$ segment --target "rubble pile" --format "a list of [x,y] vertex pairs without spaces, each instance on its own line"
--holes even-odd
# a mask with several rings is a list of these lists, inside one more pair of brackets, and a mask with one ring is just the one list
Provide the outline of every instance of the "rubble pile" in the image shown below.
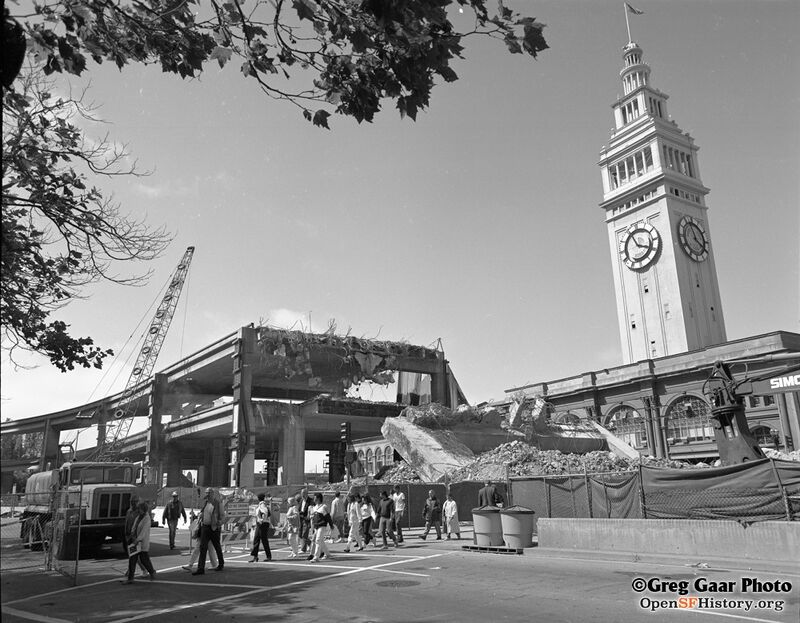
[[606,451],[595,451],[582,454],[566,454],[556,450],[541,450],[522,441],[512,441],[480,455],[470,464],[449,474],[450,481],[497,479],[504,478],[508,467],[508,477],[523,476],[573,474],[607,472],[621,472],[636,469],[640,461],[642,465],[672,468],[691,468],[698,467],[685,462],[647,457],[631,461],[617,457],[614,453]]
[[800,462],[800,450],[795,450],[787,453],[769,448],[761,448],[766,457],[777,460],[791,461]]
[[[584,474],[584,467],[587,473],[611,472],[616,473],[635,470],[640,464],[644,466],[677,469],[700,469],[710,467],[705,463],[693,464],[681,461],[643,456],[634,460],[623,459],[608,451],[595,451],[583,454],[563,453],[557,450],[541,450],[525,442],[516,440],[479,455],[467,465],[448,473],[448,482],[495,480],[505,480],[508,465],[508,477],[549,475]],[[417,482],[421,480],[419,475],[406,461],[399,461],[385,470],[380,479],[370,478],[370,482],[391,484]],[[800,460],[800,452],[794,451],[795,459],[784,453],[779,453],[782,460]],[[350,480],[352,485],[361,486],[368,484],[364,477]],[[341,485],[335,484],[330,487],[339,490]]]

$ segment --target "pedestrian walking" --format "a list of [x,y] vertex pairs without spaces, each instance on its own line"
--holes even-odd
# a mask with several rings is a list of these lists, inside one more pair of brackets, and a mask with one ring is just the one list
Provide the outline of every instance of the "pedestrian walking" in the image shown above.
[[[190,530],[190,541],[191,551],[189,563],[181,567],[187,571],[192,571],[193,566],[196,564],[199,558],[200,532],[200,518],[194,511],[190,511],[189,519],[190,523],[189,532]],[[216,567],[218,563],[215,550],[213,547],[208,550],[208,554],[212,567]]]
[[258,562],[259,545],[263,547],[266,561],[271,561],[272,559],[269,541],[269,533],[272,527],[270,519],[271,515],[271,510],[264,493],[259,493],[257,497],[259,502],[256,509],[255,520],[255,532],[253,540],[253,546],[250,553],[252,558],[247,562]]
[[355,543],[357,547],[357,551],[363,550],[362,540],[360,534],[362,520],[359,496],[351,494],[348,498],[347,515],[349,526],[348,536],[344,552],[350,553],[351,543]]
[[201,575],[205,573],[205,562],[209,543],[211,543],[217,554],[218,564],[214,569],[221,572],[224,568],[224,558],[220,542],[220,536],[221,526],[224,520],[224,513],[215,491],[208,487],[205,491],[205,501],[200,512],[200,550],[197,570],[193,571],[193,575]]
[[293,558],[297,557],[298,553],[298,541],[300,525],[300,521],[297,498],[290,498],[288,503],[289,505],[287,510],[286,523],[287,538],[291,551],[288,557]]
[[298,507],[300,522],[299,538],[302,545],[301,552],[306,552],[311,542],[309,537],[310,527],[310,521],[309,510],[314,506],[312,498],[308,496],[307,489],[303,488],[299,494]]
[[314,506],[309,512],[311,524],[314,530],[314,535],[311,555],[307,558],[312,562],[317,562],[322,558],[331,559],[330,552],[327,544],[325,538],[333,524],[332,519],[327,507],[323,502],[323,497],[321,493],[314,494]]
[[167,523],[169,530],[169,547],[171,551],[175,548],[175,538],[179,519],[182,518],[184,525],[187,520],[185,510],[177,491],[173,491],[171,499],[165,506],[162,516],[162,524]]
[[[126,547],[133,535],[133,527],[139,515],[138,510],[138,506],[140,501],[137,495],[131,495],[129,508],[126,514],[124,540]],[[145,578],[149,577],[149,573],[141,560],[137,558],[137,563],[142,572],[142,577]]]
[[149,575],[150,580],[154,580],[156,573],[149,556],[151,520],[149,512],[149,508],[146,502],[139,502],[137,507],[138,515],[133,525],[131,532],[131,536],[128,543],[129,547],[129,551],[128,572],[125,580],[122,581],[123,584],[132,584],[134,581],[134,575],[137,564],[140,560]]
[[344,500],[339,491],[335,491],[333,501],[332,499],[330,512],[334,527],[336,528],[337,533],[334,543],[340,543],[344,541],[345,529],[344,531],[345,515]]
[[394,516],[394,503],[388,494],[384,489],[380,494],[380,499],[378,503],[377,513],[379,522],[378,529],[378,534],[381,536],[383,544],[381,549],[385,550],[388,549],[387,537],[387,533],[393,542],[395,547],[399,545],[392,528]]
[[393,526],[397,539],[397,543],[403,543],[402,522],[405,514],[406,506],[405,494],[402,491],[400,485],[396,484],[393,489],[392,499],[394,503],[394,511]]
[[425,528],[424,533],[419,537],[425,541],[430,531],[431,527],[434,527],[437,535],[437,540],[441,540],[441,519],[442,511],[441,506],[433,490],[430,490],[423,511],[423,518],[425,521]]
[[362,520],[361,521],[361,528],[364,542],[364,546],[368,545],[373,539],[372,531],[373,519],[375,511],[369,494],[364,494],[360,508]]
[[445,525],[446,539],[451,540],[451,533],[456,535],[456,539],[460,539],[460,529],[457,504],[452,495],[453,494],[448,493],[447,498],[443,506],[443,513]]

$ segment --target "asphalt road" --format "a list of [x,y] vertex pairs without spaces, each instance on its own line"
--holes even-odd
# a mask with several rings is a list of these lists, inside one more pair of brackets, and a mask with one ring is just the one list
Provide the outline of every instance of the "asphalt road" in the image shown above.
[[[248,563],[247,553],[228,553],[224,571],[192,576],[181,568],[189,553],[168,550],[166,529],[154,529],[151,555],[158,573],[155,581],[138,580],[132,585],[119,584],[127,563],[117,546],[102,551],[94,558],[80,560],[78,586],[62,575],[4,564],[14,558],[41,554],[4,549],[2,575],[2,623],[37,621],[45,623],[155,621],[250,621],[394,623],[529,621],[554,622],[676,622],[768,621],[796,623],[800,609],[800,573],[724,568],[711,562],[708,568],[691,567],[688,562],[640,562],[604,560],[601,555],[589,558],[531,549],[520,555],[462,552],[461,545],[470,541],[420,541],[413,530],[403,547],[344,554],[342,544],[331,545],[333,560],[315,564],[287,558],[288,549],[273,541],[273,563]],[[749,612],[744,603],[707,610],[699,607],[649,610],[641,606],[696,596],[719,600],[753,600]],[[742,592],[744,577],[763,582],[779,580],[792,586],[785,592]],[[757,609],[759,600],[783,601],[780,612],[773,607]],[[638,593],[631,587],[641,579],[650,584]]]

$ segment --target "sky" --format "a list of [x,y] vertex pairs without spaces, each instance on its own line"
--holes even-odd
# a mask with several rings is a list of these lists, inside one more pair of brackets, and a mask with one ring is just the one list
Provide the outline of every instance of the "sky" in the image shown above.
[[[211,65],[198,80],[184,81],[150,67],[90,66],[91,94],[114,141],[124,142],[149,176],[100,183],[131,213],[174,233],[168,252],[149,266],[155,273],[147,286],[136,288],[97,283],[61,313],[76,335],[91,335],[99,345],[120,351],[143,318],[188,245],[197,247],[182,299],[156,366],[157,371],[251,322],[323,331],[333,319],[342,333],[428,345],[440,343],[470,403],[502,398],[506,389],[622,364],[609,248],[603,211],[599,153],[612,134],[612,104],[621,93],[622,46],[628,41],[622,2],[559,0],[511,4],[545,23],[549,48],[536,60],[508,53],[500,42],[475,39],[466,42],[465,59],[454,64],[460,80],[434,88],[430,108],[414,121],[401,119],[390,102],[370,125],[334,115],[330,132],[311,126],[292,105],[267,98],[232,65],[221,70]],[[701,181],[712,191],[706,198],[728,340],[780,330],[800,332],[800,222],[800,2],[771,0],[638,0],[634,5],[645,13],[630,18],[632,34],[651,69],[651,84],[669,95],[670,115],[698,144]],[[2,417],[16,419],[72,407],[123,389],[129,372],[120,362],[107,373],[87,369],[62,374],[39,357],[21,357],[26,368],[2,365]],[[369,387],[361,395],[382,401],[394,397]]]

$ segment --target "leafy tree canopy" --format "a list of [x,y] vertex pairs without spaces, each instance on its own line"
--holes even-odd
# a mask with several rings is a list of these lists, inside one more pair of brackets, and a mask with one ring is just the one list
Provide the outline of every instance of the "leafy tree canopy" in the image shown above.
[[[130,62],[159,63],[163,71],[186,77],[197,76],[209,62],[237,65],[244,76],[255,80],[266,95],[291,101],[301,108],[306,119],[326,128],[331,111],[353,117],[359,121],[371,121],[385,99],[394,100],[401,115],[415,119],[419,110],[427,107],[436,76],[449,83],[458,77],[450,65],[452,58],[461,57],[464,37],[485,36],[501,40],[511,53],[524,53],[534,57],[548,47],[542,33],[544,25],[505,7],[501,0],[491,12],[485,0],[211,0],[207,3],[190,0],[33,0],[31,11],[6,15],[12,27],[22,26],[29,48],[44,65],[45,71],[81,74],[87,67],[87,56],[98,62],[111,61],[121,68]],[[457,10],[470,16],[471,28],[460,33],[454,26],[449,13]],[[310,79],[297,88],[296,70],[306,70]]]
[[163,230],[153,229],[121,212],[116,204],[88,181],[95,177],[136,174],[135,166],[127,166],[125,149],[105,138],[96,141],[86,137],[82,128],[93,123],[92,106],[84,101],[83,92],[76,97],[59,95],[52,91],[53,84],[38,71],[25,69],[17,80],[14,90],[3,93],[2,182],[2,281],[0,291],[0,319],[3,348],[12,353],[17,349],[34,351],[48,357],[53,365],[64,371],[73,369],[75,365],[101,367],[103,359],[112,352],[95,347],[91,337],[72,337],[65,322],[51,318],[52,313],[80,295],[84,285],[102,278],[122,283],[140,283],[148,276],[122,277],[112,271],[118,261],[154,259],[163,251],[169,239]]

